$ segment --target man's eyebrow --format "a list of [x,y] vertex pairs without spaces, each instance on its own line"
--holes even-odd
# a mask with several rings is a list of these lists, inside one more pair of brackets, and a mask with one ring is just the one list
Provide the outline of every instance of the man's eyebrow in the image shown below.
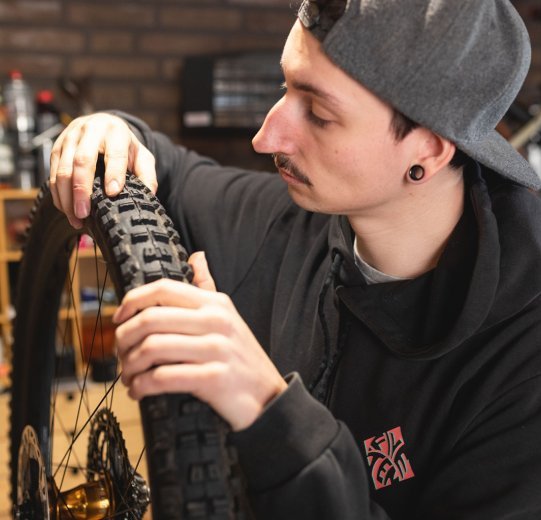
[[[339,108],[340,104],[338,100],[335,96],[328,92],[321,89],[310,83],[294,79],[289,82],[285,81],[282,83],[282,87],[287,87],[288,85],[295,89],[311,94],[327,102],[334,107]],[[280,60],[280,65],[284,79],[286,76],[286,69],[284,57],[283,55]]]
[[296,80],[293,80],[286,84],[293,88],[304,92],[309,93],[323,100],[336,107],[340,106],[338,99],[333,95],[326,91],[321,89],[310,83],[305,82]]

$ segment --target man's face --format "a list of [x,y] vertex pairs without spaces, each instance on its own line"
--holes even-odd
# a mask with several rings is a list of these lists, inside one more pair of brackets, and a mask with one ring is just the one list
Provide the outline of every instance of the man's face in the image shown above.
[[286,91],[284,95],[269,112],[260,130],[252,141],[256,152],[276,154],[275,161],[294,201],[307,210],[333,214],[344,214],[352,217],[366,215],[377,216],[377,210],[387,211],[391,209],[393,201],[406,195],[406,173],[413,164],[415,141],[408,136],[401,142],[396,141],[391,129],[392,109],[333,64],[320,48],[320,44],[298,21],[293,27],[286,42],[282,57]]

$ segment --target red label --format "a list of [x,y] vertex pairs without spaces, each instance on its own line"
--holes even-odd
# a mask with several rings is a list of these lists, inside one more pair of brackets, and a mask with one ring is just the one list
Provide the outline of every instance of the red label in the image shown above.
[[414,477],[415,476],[410,463],[404,452],[405,443],[400,426],[384,433],[378,437],[372,437],[364,441],[364,445],[369,466],[371,470],[372,479],[376,490],[389,486],[395,481],[403,481]]

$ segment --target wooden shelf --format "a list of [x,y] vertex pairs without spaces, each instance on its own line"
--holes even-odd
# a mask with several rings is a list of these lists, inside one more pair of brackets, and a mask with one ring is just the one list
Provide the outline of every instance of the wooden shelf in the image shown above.
[[79,248],[77,255],[78,259],[93,259],[96,255],[99,259],[103,259],[103,257],[99,249],[94,250],[94,248]]
[[[8,189],[0,189],[0,337],[4,346],[4,359],[11,359],[12,323],[8,313],[11,307],[10,296],[10,280],[9,263],[18,262],[22,259],[22,251],[8,240],[7,231],[10,220],[15,216],[25,215],[30,209],[39,189],[26,190]],[[70,332],[68,341],[74,346],[78,371],[83,370],[83,364],[80,355],[81,349],[80,340],[80,332],[85,324],[96,317],[96,311],[86,311],[80,300],[81,287],[90,272],[94,280],[95,269],[93,259],[98,258],[100,266],[104,261],[100,251],[91,246],[76,250],[70,260],[69,273],[73,276],[72,287],[74,301],[69,309],[65,308],[59,311],[59,319],[66,323],[67,328]],[[106,304],[101,307],[101,315],[109,321],[116,310],[116,305]]]
[[[112,317],[116,311],[117,307],[117,305],[106,304],[101,306],[101,310],[100,312],[102,317]],[[83,320],[85,318],[91,318],[89,317],[95,318],[97,312],[89,311],[82,313]]]
[[22,251],[18,250],[9,250],[4,252],[0,252],[0,263],[1,261],[8,262],[16,262],[21,260],[22,256]]
[[[64,308],[59,311],[59,319],[64,320],[68,319],[72,319],[79,315],[82,319],[95,318],[97,313],[94,311],[83,311],[85,312],[78,311],[76,312],[73,307],[69,309]],[[114,305],[107,304],[101,306],[101,317],[111,317],[115,312],[118,306]]]
[[73,319],[75,318],[78,313],[74,311],[76,310],[72,307],[68,309],[66,308],[60,309],[58,315],[58,319],[62,320]]
[[40,189],[21,190],[17,189],[0,189],[0,200],[30,200],[35,199]]
[[[29,206],[32,200],[36,197],[38,190],[28,190],[0,189],[0,337],[4,350],[4,359],[10,359],[10,352],[12,337],[12,325],[9,315],[11,305],[10,296],[9,262],[18,262],[22,256],[20,250],[14,249],[7,236],[7,229],[11,215],[11,211],[19,204],[25,206]],[[22,210],[23,214],[27,210],[23,208]]]

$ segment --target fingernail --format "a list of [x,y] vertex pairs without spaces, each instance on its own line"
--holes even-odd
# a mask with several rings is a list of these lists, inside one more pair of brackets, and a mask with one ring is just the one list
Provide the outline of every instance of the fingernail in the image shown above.
[[84,200],[81,200],[76,202],[75,207],[75,214],[78,218],[82,219],[86,218],[89,214],[90,210],[90,205],[88,201]]
[[117,181],[115,180],[111,180],[113,181],[110,181],[107,187],[107,193],[110,195],[115,195],[119,193],[120,189],[120,187]]

